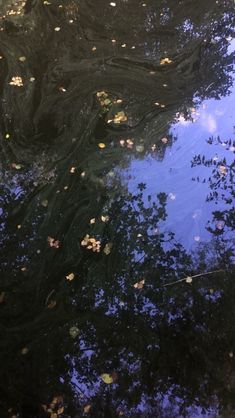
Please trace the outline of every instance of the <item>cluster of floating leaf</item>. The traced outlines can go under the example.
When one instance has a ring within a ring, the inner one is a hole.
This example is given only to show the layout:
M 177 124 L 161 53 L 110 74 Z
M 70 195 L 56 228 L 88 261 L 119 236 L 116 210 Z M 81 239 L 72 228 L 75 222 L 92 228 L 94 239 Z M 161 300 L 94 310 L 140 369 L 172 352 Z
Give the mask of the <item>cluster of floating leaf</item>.
M 82 241 L 81 240 L 81 245 L 84 247 L 86 247 L 86 249 L 91 250 L 94 252 L 98 252 L 99 254 L 101 247 L 101 243 L 100 241 L 95 239 L 94 237 L 90 237 L 89 234 L 86 234 L 86 235 Z
M 50 236 L 48 236 L 47 241 L 50 247 L 58 249 L 60 246 L 60 241 Z
M 23 86 L 23 82 L 22 77 L 18 76 L 14 76 L 9 83 L 11 85 L 12 85 L 16 86 L 21 87 Z
M 55 396 L 49 405 L 42 404 L 42 408 L 45 412 L 50 414 L 50 418 L 56 418 L 60 415 L 64 413 L 64 406 L 62 405 L 63 401 L 63 397 L 61 396 Z
M 98 97 L 99 102 L 102 107 L 103 113 L 107 113 L 110 109 L 112 105 L 116 104 L 120 104 L 122 103 L 122 99 L 111 100 L 106 91 L 100 91 L 96 93 L 97 99 Z M 121 124 L 119 123 L 127 121 L 127 116 L 126 116 L 124 111 L 120 111 L 116 113 L 113 118 L 108 120 L 108 124 L 112 122 L 116 124 Z

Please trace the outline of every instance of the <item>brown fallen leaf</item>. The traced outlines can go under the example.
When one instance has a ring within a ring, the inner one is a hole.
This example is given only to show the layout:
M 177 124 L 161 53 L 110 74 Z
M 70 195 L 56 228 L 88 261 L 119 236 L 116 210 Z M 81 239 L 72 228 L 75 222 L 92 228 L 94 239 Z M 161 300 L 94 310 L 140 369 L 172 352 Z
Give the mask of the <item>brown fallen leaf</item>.
M 60 241 L 52 237 L 48 236 L 47 240 L 50 247 L 58 249 L 60 246 Z
M 56 305 L 56 301 L 54 300 L 52 300 L 47 306 L 48 309 L 53 309 Z
M 21 353 L 22 355 L 26 355 L 29 351 L 30 350 L 26 347 L 25 347 L 21 349 Z
M 227 167 L 222 165 L 219 166 L 219 171 L 221 175 L 226 175 L 227 173 Z
M 92 406 L 89 404 L 85 406 L 83 410 L 85 414 L 86 413 L 89 413 L 91 409 Z

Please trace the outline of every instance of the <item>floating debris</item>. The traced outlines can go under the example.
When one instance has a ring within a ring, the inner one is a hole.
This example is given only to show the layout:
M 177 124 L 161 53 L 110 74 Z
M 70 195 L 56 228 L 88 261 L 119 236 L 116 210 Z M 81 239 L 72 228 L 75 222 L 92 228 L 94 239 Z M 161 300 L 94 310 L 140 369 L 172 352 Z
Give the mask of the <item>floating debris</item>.
M 17 86 L 19 87 L 23 86 L 23 82 L 22 77 L 18 76 L 14 76 L 9 83 L 11 85 Z
M 50 236 L 48 236 L 47 241 L 50 247 L 58 249 L 60 246 L 60 241 Z
M 107 373 L 104 373 L 100 376 L 101 378 L 105 384 L 111 384 L 113 383 L 113 379 L 112 375 Z
M 124 112 L 125 111 L 121 111 L 119 112 L 116 114 L 115 114 L 113 122 L 116 124 L 121 124 L 119 123 L 123 122 L 127 121 L 127 117 Z
M 69 273 L 71 274 L 66 275 L 66 279 L 69 281 L 70 281 L 74 280 L 75 276 L 75 274 L 73 273 Z
M 172 64 L 170 63 L 174 62 L 170 59 L 166 57 L 166 58 L 161 59 L 160 61 L 160 65 Z
M 145 279 L 141 280 L 141 281 L 134 284 L 133 287 L 137 289 L 142 289 L 143 288 L 145 283 Z
M 74 326 L 70 328 L 69 332 L 70 336 L 74 339 L 75 338 L 79 335 L 80 331 L 78 327 Z
M 95 239 L 96 238 L 90 237 L 87 233 L 86 235 L 82 241 L 81 242 L 81 246 L 83 246 L 87 248 L 88 250 L 92 250 L 94 252 L 100 252 L 101 243 L 100 241 Z

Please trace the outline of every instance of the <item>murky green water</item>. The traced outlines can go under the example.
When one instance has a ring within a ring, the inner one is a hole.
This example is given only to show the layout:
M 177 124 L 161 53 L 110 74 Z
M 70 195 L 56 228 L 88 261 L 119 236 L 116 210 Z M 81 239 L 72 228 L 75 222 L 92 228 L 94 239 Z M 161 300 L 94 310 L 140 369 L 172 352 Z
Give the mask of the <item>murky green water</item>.
M 235 292 L 234 255 L 235 91 L 233 86 L 235 14 L 233 1 L 153 0 L 95 0 L 39 0 L 17 1 L 1 0 L 0 5 L 0 83 L 1 103 L 0 138 L 1 142 L 0 251 L 0 417 L 41 418 L 115 417 L 148 418 L 235 417 Z

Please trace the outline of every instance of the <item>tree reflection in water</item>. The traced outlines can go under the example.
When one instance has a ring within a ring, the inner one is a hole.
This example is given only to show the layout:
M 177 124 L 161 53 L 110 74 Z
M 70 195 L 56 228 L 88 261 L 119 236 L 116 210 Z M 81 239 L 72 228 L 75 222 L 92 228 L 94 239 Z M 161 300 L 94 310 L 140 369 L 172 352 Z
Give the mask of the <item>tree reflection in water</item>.
M 229 210 L 214 212 L 215 228 L 209 225 L 210 243 L 198 245 L 198 251 L 189 253 L 171 232 L 165 233 L 161 226 L 167 223 L 167 205 L 164 190 L 155 198 L 143 199 L 144 182 L 140 183 L 135 193 L 128 191 L 118 174 L 121 168 L 128 166 L 132 158 L 147 158 L 148 151 L 164 137 L 170 138 L 166 148 L 176 139 L 169 136 L 170 125 L 177 111 L 189 118 L 190 109 L 206 98 L 219 98 L 227 94 L 232 83 L 233 54 L 228 53 L 229 42 L 234 34 L 234 4 L 228 0 L 221 3 L 183 1 L 177 4 L 173 1 L 150 1 L 145 5 L 131 1 L 120 1 L 114 8 L 105 0 L 76 2 L 69 0 L 60 5 L 53 1 L 44 3 L 37 1 L 2 5 L 1 60 L 1 186 L 1 246 L 0 325 L 2 336 L 0 343 L 1 361 L 0 383 L 2 416 L 38 417 L 58 415 L 62 417 L 76 416 L 111 417 L 234 416 L 234 400 L 234 248 L 231 236 L 227 239 L 224 226 L 232 230 L 234 226 L 233 183 L 234 163 L 218 162 L 209 183 L 213 199 L 222 193 Z M 197 155 L 192 164 L 215 164 Z M 23 86 L 10 85 L 12 77 L 21 77 Z M 106 92 L 108 102 L 102 104 L 97 92 Z M 116 124 L 118 112 L 123 112 L 127 119 Z M 102 374 L 107 374 L 110 384 L 103 382 Z

